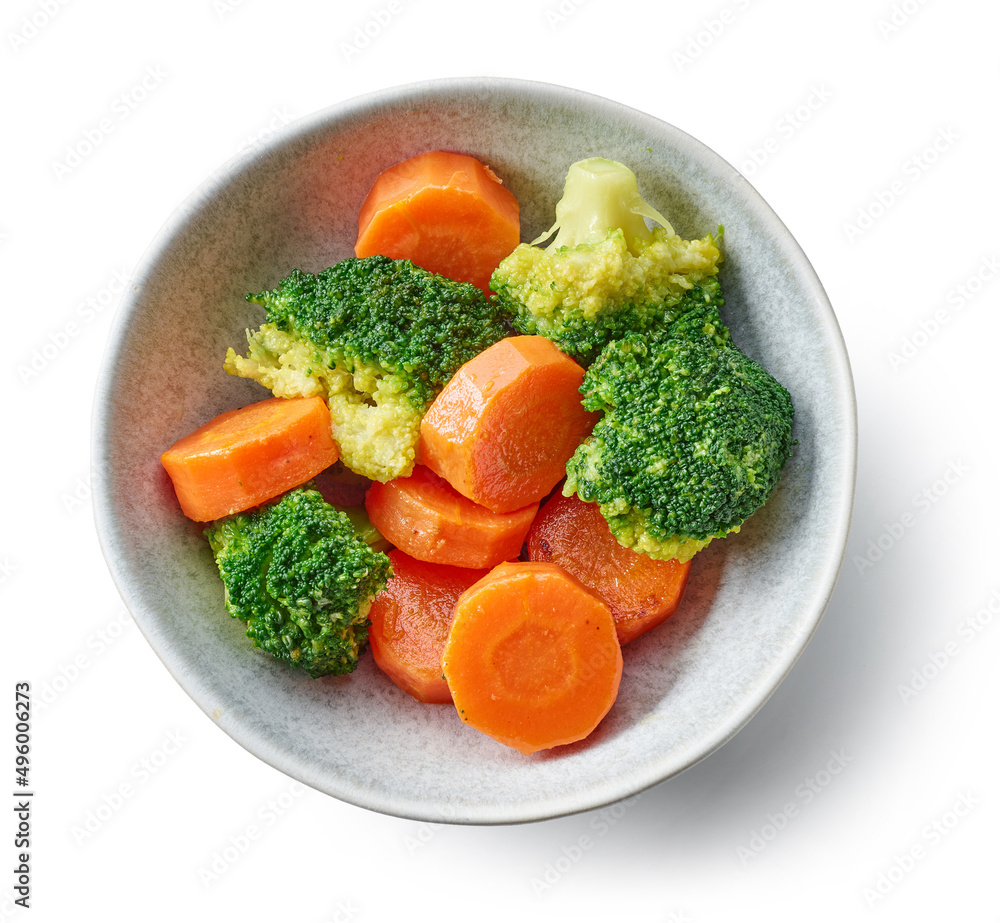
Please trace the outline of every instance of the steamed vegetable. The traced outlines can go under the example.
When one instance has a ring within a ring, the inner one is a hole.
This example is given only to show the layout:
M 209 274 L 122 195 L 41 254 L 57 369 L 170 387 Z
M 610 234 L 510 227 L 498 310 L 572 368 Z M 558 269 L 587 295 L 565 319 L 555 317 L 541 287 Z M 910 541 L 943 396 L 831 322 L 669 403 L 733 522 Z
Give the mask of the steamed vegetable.
M 408 477 L 394 479 L 384 484 L 373 483 L 367 494 L 366 507 L 369 519 L 384 537 L 411 556 L 427 562 L 473 568 L 488 568 L 504 561 L 517 558 L 538 507 L 537 501 L 508 512 L 496 512 L 480 505 L 460 494 L 442 478 L 426 467 L 418 465 Z
M 565 568 L 608 606 L 612 613 L 620 643 L 630 642 L 663 622 L 676 611 L 687 584 L 691 561 L 681 563 L 675 560 L 658 560 L 625 547 L 615 539 L 596 504 L 585 503 L 575 496 L 566 497 L 557 492 L 544 504 L 533 522 L 526 541 L 529 560 L 557 564 Z
M 456 282 L 414 266 L 411 262 L 373 256 L 363 259 L 348 258 L 315 275 L 294 269 L 276 288 L 247 298 L 266 308 L 266 322 L 248 337 L 248 355 L 242 358 L 230 348 L 224 365 L 227 372 L 256 380 L 281 397 L 320 395 L 327 401 L 332 419 L 332 431 L 345 464 L 357 473 L 381 482 L 409 473 L 414 463 L 421 419 L 431 401 L 461 365 L 510 331 L 498 312 L 473 285 Z
M 369 615 L 370 620 L 369 639 L 374 660 L 379 667 L 396 685 L 418 701 L 435 704 L 451 703 L 451 694 L 442 672 L 442 657 L 456 603 L 463 592 L 489 572 L 484 569 L 472 569 L 419 561 L 398 549 L 388 552 L 393 574 L 385 590 L 375 597 Z
M 295 489 L 266 504 L 213 523 L 206 531 L 225 589 L 225 606 L 231 615 L 247 623 L 247 634 L 254 646 L 316 677 L 353 672 L 368 638 L 368 611 L 374 596 L 383 589 L 391 572 L 386 554 L 375 551 L 357 535 L 347 515 L 326 503 L 318 491 L 303 487 Z
M 499 341 L 463 365 L 430 406 L 420 425 L 420 461 L 446 479 L 456 490 L 477 503 L 499 512 L 510 512 L 541 500 L 564 476 L 566 462 L 597 420 L 582 407 L 579 390 L 585 370 L 541 336 L 516 336 Z
M 502 258 L 508 255 L 520 241 L 519 203 L 491 169 L 470 155 L 434 150 L 397 163 L 380 174 L 361 207 L 355 256 L 364 257 L 378 254 L 397 259 L 407 259 L 428 270 L 488 290 L 490 277 Z
M 318 398 L 285 399 L 273 398 L 225 412 L 176 442 L 161 455 L 161 462 L 169 474 L 183 513 L 193 520 L 207 522 L 255 506 L 305 482 L 336 462 L 339 454 L 330 432 L 330 415 L 324 402 Z
M 652 333 L 693 306 L 723 303 L 717 279 L 720 250 L 712 235 L 689 241 L 677 235 L 667 220 L 641 197 L 635 175 L 621 163 L 603 158 L 592 158 L 575 163 L 568 169 L 563 196 L 556 206 L 554 226 L 530 244 L 520 244 L 498 267 L 490 282 L 501 306 L 512 315 L 514 327 L 522 333 L 546 335 L 586 367 L 606 344 L 629 333 Z M 657 222 L 661 226 L 650 230 L 645 219 Z M 545 248 L 539 245 L 554 234 L 554 238 Z
M 610 610 L 564 569 L 552 564 L 519 562 L 501 564 L 459 597 L 443 657 L 443 669 L 457 710 L 464 722 L 502 743 L 527 754 L 580 740 L 589 735 L 607 714 L 617 697 L 622 671 L 622 655 Z
M 761 366 L 738 350 L 714 306 L 689 311 L 657 339 L 633 334 L 609 344 L 587 371 L 582 387 L 584 407 L 603 413 L 592 433 L 569 460 L 563 492 L 598 504 L 615 538 L 624 545 L 657 559 L 686 561 L 712 540 L 735 530 L 768 499 L 792 450 L 793 407 L 788 391 Z

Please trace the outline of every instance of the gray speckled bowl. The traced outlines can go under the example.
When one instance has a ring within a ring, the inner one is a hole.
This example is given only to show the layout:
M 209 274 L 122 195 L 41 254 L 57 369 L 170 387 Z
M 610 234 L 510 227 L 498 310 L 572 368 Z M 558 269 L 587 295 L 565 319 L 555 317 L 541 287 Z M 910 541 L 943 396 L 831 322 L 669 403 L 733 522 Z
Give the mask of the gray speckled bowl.
M 294 123 L 288 131 L 223 166 L 170 218 L 138 268 L 114 324 L 96 397 L 94 440 L 95 509 L 102 546 L 115 582 L 141 630 L 176 679 L 208 715 L 249 751 L 290 776 L 347 802 L 406 818 L 463 823 L 511 823 L 547 818 L 601 806 L 642 790 L 691 766 L 733 736 L 767 700 L 799 656 L 821 618 L 841 565 L 853 502 L 856 422 L 852 378 L 837 322 L 819 281 L 794 239 L 752 187 L 713 152 L 669 124 L 604 99 L 552 85 L 505 79 L 456 79 L 406 86 L 348 101 Z M 596 154 L 625 162 L 637 173 L 643 194 L 688 237 L 725 227 L 724 313 L 738 344 L 786 384 L 795 402 L 797 448 L 771 500 L 737 535 L 715 543 L 696 558 L 682 610 L 660 628 L 627 646 L 619 700 L 590 740 L 531 757 L 522 756 L 463 725 L 452 707 L 420 705 L 392 686 L 367 656 L 353 676 L 314 681 L 251 649 L 241 627 L 224 612 L 222 588 L 201 530 L 182 516 L 158 456 L 171 442 L 225 409 L 267 396 L 259 386 L 224 374 L 221 359 L 262 317 L 242 296 L 272 286 L 293 267 L 315 271 L 352 254 L 359 205 L 380 170 L 405 157 L 437 147 L 471 152 L 492 166 L 521 201 L 524 240 L 547 228 L 569 163 Z

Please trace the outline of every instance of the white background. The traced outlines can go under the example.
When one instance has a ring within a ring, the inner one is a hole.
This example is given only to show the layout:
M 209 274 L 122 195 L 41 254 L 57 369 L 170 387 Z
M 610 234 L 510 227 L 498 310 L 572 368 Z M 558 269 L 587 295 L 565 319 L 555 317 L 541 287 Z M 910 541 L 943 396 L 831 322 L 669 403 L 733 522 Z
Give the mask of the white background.
M 33 0 L 7 0 L 0 12 L 0 93 L 2 97 L 0 252 L 4 329 L 0 605 L 3 617 L 2 692 L 10 703 L 0 729 L 0 790 L 14 783 L 14 682 L 29 681 L 33 691 L 31 910 L 13 907 L 16 821 L 10 797 L 0 796 L 0 920 L 194 921 L 575 920 L 685 921 L 998 920 L 1000 629 L 996 382 L 1000 240 L 997 225 L 998 8 L 984 0 L 856 0 L 810 5 L 794 0 L 660 2 L 405 0 L 341 3 L 259 0 Z M 695 135 L 744 172 L 796 235 L 830 293 L 847 342 L 858 390 L 860 449 L 855 515 L 842 575 L 821 627 L 789 677 L 755 719 L 729 744 L 682 775 L 612 809 L 515 827 L 453 827 L 377 815 L 303 788 L 236 746 L 177 687 L 125 612 L 100 555 L 92 521 L 88 446 L 92 395 L 118 291 L 167 216 L 199 182 L 248 143 L 305 114 L 362 93 L 427 77 L 513 75 L 577 87 L 642 109 Z

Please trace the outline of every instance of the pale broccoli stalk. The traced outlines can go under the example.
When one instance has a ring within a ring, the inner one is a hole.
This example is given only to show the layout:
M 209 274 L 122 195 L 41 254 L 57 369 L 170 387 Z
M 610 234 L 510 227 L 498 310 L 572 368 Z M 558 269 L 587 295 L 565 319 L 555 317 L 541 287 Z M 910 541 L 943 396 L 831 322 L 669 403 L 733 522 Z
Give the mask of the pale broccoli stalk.
M 686 240 L 677 235 L 667 220 L 641 197 L 635 175 L 625 165 L 602 158 L 592 158 L 573 164 L 568 171 L 563 195 L 556 207 L 554 226 L 530 244 L 521 244 L 501 262 L 490 283 L 498 302 L 520 333 L 545 335 L 585 366 L 591 363 L 606 343 L 631 333 L 654 333 L 692 307 L 723 304 L 716 276 L 721 253 L 711 234 L 699 240 Z M 554 234 L 554 240 L 544 248 L 537 245 Z M 646 219 L 662 226 L 649 229 Z
M 566 247 L 598 243 L 616 229 L 621 229 L 628 252 L 638 256 L 638 242 L 650 242 L 653 236 L 644 219 L 656 221 L 671 237 L 675 234 L 669 222 L 640 196 L 636 175 L 622 163 L 595 156 L 572 164 L 567 172 L 563 195 L 555 209 L 556 220 L 552 227 L 533 241 L 531 245 L 538 245 L 555 233 L 555 239 L 545 249 L 550 252 Z

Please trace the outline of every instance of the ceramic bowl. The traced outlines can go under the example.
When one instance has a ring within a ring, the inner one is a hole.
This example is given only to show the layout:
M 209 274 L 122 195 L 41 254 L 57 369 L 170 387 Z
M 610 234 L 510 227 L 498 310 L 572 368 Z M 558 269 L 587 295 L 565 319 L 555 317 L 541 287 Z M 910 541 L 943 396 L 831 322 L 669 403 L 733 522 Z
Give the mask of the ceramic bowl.
M 786 228 L 743 176 L 704 145 L 668 123 L 611 101 L 559 86 L 509 79 L 482 78 L 423 82 L 348 100 L 300 121 L 218 169 L 168 220 L 137 268 L 113 324 L 96 396 L 94 427 L 94 494 L 98 532 L 109 569 L 135 621 L 169 671 L 206 714 L 249 752 L 298 780 L 338 799 L 379 812 L 418 820 L 488 824 L 534 821 L 608 805 L 686 770 L 727 741 L 763 706 L 802 652 L 821 619 L 842 562 L 854 496 L 856 419 L 851 372 L 836 318 L 814 270 Z M 687 237 L 725 229 L 724 315 L 740 348 L 766 366 L 789 390 L 796 406 L 795 452 L 769 502 L 735 535 L 714 543 L 695 559 L 684 605 L 666 624 L 627 646 L 619 700 L 595 733 L 584 742 L 526 757 L 463 725 L 452 706 L 421 705 L 393 686 L 367 656 L 351 676 L 314 680 L 251 649 L 240 623 L 225 614 L 222 587 L 201 528 L 183 517 L 158 457 L 173 441 L 224 410 L 268 396 L 258 385 L 224 374 L 221 360 L 263 316 L 243 295 L 271 287 L 294 267 L 314 272 L 353 254 L 359 206 L 380 170 L 404 158 L 433 148 L 471 152 L 492 167 L 521 202 L 523 240 L 547 229 L 570 162 L 597 155 L 625 162 L 637 174 L 642 192 Z

